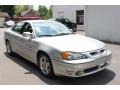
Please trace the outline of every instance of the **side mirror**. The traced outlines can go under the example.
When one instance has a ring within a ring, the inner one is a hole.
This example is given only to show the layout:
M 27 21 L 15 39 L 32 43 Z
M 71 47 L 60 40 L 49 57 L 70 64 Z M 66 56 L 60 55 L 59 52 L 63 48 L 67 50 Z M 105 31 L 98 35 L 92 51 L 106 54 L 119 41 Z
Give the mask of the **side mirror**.
M 33 38 L 33 33 L 27 32 L 23 32 L 23 36 L 25 37 L 29 37 Z

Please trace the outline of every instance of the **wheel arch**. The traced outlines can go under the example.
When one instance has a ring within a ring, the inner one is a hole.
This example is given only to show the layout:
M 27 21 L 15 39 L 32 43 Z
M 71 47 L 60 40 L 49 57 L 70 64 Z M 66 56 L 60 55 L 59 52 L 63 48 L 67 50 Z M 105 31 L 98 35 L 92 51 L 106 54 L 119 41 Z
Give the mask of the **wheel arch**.
M 49 58 L 51 66 L 51 74 L 46 77 L 51 77 L 55 75 L 54 72 L 53 66 L 50 55 L 44 51 L 40 50 L 37 52 L 37 64 L 39 68 L 39 59 L 38 58 L 39 54 L 44 54 Z
M 50 56 L 49 55 L 49 54 L 42 50 L 39 50 L 37 53 L 36 58 L 37 56 L 37 64 L 39 64 L 38 58 L 39 54 L 44 54 L 51 60 Z

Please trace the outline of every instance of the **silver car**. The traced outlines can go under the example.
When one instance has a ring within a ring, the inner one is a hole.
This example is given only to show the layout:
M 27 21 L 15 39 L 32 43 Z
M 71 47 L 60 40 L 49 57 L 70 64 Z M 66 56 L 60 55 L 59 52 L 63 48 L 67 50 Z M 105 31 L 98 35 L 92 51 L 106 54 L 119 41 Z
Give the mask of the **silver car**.
M 27 21 L 22 21 L 17 23 L 16 25 L 11 28 L 7 29 L 4 34 L 7 52 L 9 55 L 13 55 L 13 53 L 16 53 L 32 62 L 38 66 L 42 74 L 46 76 L 61 75 L 72 77 L 79 77 L 89 75 L 95 73 L 104 69 L 108 66 L 109 66 L 111 62 L 111 58 L 112 54 L 110 50 L 106 47 L 104 43 L 95 39 L 88 37 L 83 36 L 74 33 L 65 26 L 62 24 L 58 22 L 49 20 L 25 20 Z

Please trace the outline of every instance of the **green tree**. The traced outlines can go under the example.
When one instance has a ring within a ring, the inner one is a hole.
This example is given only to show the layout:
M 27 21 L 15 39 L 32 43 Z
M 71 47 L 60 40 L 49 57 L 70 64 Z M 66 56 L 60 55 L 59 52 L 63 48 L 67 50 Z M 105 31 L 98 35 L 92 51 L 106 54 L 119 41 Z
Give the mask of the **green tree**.
M 0 11 L 3 12 L 7 12 L 11 18 L 12 16 L 13 18 L 14 13 L 15 15 L 14 5 L 0 5 Z
M 41 18 L 44 19 L 48 19 L 48 11 L 47 7 L 43 5 L 44 6 L 40 5 L 39 4 L 38 11 L 38 12 Z
M 52 6 L 50 6 L 48 12 L 48 18 L 52 18 Z
M 15 14 L 16 16 L 20 16 L 22 12 L 28 10 L 28 6 L 26 5 L 16 5 L 14 6 L 15 10 Z

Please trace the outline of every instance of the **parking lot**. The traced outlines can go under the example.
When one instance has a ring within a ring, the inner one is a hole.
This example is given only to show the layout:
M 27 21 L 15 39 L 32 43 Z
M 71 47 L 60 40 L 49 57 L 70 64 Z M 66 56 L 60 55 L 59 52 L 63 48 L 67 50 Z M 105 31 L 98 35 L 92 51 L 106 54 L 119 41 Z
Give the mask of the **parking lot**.
M 35 84 L 39 85 L 44 84 L 42 85 L 48 84 L 52 85 L 53 84 L 57 85 L 55 84 L 69 85 L 73 84 L 82 85 L 96 85 L 115 84 L 120 84 L 120 57 L 120 45 L 118 44 L 108 44 L 107 42 L 107 47 L 112 51 L 113 55 L 112 62 L 111 66 L 110 66 L 106 69 L 102 71 L 95 74 L 83 77 L 77 78 L 59 77 L 47 78 L 42 75 L 41 74 L 36 66 L 18 55 L 15 54 L 13 57 L 7 55 L 6 52 L 4 41 L 4 30 L 6 29 L 0 29 L 0 84 L 30 84 L 35 85 Z M 76 33 L 78 33 L 84 35 L 84 32 L 82 31 L 80 31 Z

